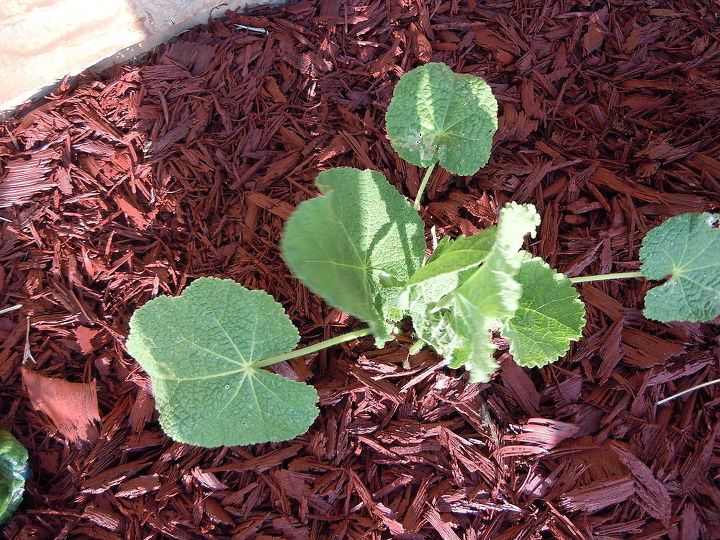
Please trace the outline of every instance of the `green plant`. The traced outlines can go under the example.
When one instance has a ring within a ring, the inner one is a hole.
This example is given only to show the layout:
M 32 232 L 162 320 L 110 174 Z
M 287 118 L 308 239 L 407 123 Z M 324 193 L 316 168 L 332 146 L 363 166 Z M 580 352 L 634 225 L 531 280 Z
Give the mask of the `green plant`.
M 304 432 L 317 416 L 317 394 L 311 386 L 286 379 L 262 368 L 372 333 L 379 348 L 394 337 L 402 320 L 411 319 L 417 340 L 411 353 L 430 345 L 451 368 L 466 367 L 472 382 L 487 381 L 496 369 L 492 332 L 497 330 L 510 342 L 510 351 L 518 365 L 533 367 L 547 365 L 565 354 L 584 326 L 584 306 L 572 283 L 643 276 L 649 279 L 671 278 L 646 296 L 646 316 L 661 320 L 709 320 L 720 314 L 719 215 L 689 214 L 672 218 L 646 235 L 640 255 L 642 266 L 639 271 L 570 279 L 522 249 L 526 235 L 534 236 L 541 219 L 533 206 L 510 203 L 501 210 L 498 224 L 470 237 L 443 238 L 426 261 L 424 224 L 409 202 L 378 171 L 338 168 L 320 172 L 315 183 L 323 196 L 302 202 L 286 223 L 280 249 L 289 269 L 311 290 L 332 305 L 365 322 L 368 327 L 294 351 L 300 336 L 280 305 L 263 291 L 250 291 L 230 280 L 198 278 L 178 298 L 160 297 L 145 304 L 131 317 L 128 350 L 151 377 L 163 428 L 174 440 L 202 446 L 239 445 L 288 439 Z M 488 161 L 492 137 L 497 127 L 497 105 L 488 85 L 476 76 L 454 74 L 443 64 L 427 64 L 408 73 L 398 82 L 386 118 L 391 145 L 411 164 L 428 167 L 414 203 L 417 208 L 433 167 L 438 163 L 454 174 L 473 174 Z
M 8 520 L 13 514 L 22 501 L 26 480 L 29 474 L 27 449 L 8 431 L 0 429 L 0 525 Z

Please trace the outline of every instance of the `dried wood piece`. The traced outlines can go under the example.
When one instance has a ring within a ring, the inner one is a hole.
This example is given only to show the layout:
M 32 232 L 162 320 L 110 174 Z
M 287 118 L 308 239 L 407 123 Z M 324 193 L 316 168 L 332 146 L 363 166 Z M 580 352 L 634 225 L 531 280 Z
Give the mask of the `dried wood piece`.
M 612 442 L 610 446 L 618 456 L 620 460 L 628 469 L 635 481 L 636 487 L 636 492 L 641 504 L 645 511 L 668 527 L 672 511 L 670 497 L 667 489 L 655 476 L 649 468 L 622 444 L 618 442 Z
M 89 383 L 73 383 L 57 378 L 47 377 L 24 366 L 21 371 L 23 384 L 33 407 L 47 416 L 52 423 L 49 427 L 57 430 L 70 442 L 74 443 L 80 441 L 94 442 L 99 435 L 100 414 L 98 406 L 97 385 L 95 379 Z
M 611 506 L 624 502 L 634 495 L 636 491 L 635 484 L 632 478 L 628 476 L 614 478 L 605 478 L 596 481 L 574 490 L 564 493 L 560 500 L 562 505 L 568 509 L 574 511 L 583 511 L 592 514 Z

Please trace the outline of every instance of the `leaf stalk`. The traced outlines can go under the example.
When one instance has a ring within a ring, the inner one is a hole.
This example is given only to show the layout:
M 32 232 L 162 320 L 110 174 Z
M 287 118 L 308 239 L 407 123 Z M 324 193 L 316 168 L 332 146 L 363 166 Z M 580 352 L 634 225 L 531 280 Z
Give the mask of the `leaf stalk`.
M 372 333 L 371 328 L 363 328 L 358 330 L 351 332 L 325 340 L 303 348 L 267 358 L 253 364 L 253 366 L 258 368 L 265 367 L 295 358 L 303 356 L 355 339 L 366 336 Z
M 419 188 L 414 202 L 414 206 L 415 210 L 419 210 L 422 197 L 427 185 L 431 175 L 437 163 L 438 162 L 433 162 L 428 168 L 425 172 L 423 177 Z

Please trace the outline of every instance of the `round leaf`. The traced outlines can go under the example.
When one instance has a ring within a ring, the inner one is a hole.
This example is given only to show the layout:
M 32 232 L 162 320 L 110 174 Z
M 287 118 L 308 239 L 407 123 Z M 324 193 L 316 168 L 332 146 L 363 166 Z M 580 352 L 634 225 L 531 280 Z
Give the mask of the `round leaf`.
M 640 252 L 641 272 L 647 279 L 660 280 L 670 276 L 667 282 L 650 290 L 646 295 L 644 315 L 648 318 L 662 322 L 677 321 L 695 322 L 712 320 L 720 315 L 720 233 L 720 214 L 700 213 L 689 213 L 669 218 L 664 223 L 648 232 L 643 240 Z
M 421 167 L 427 167 L 436 162 L 451 173 L 459 175 L 472 175 L 487 164 L 490 156 L 493 135 L 497 129 L 497 103 L 488 84 L 479 77 L 467 74 L 456 74 L 444 63 L 428 63 L 404 74 L 395 87 L 392 99 L 386 115 L 387 131 L 393 148 L 404 160 Z
M 130 334 L 127 345 L 129 351 L 151 378 L 163 430 L 176 441 L 207 447 L 241 445 L 287 440 L 305 432 L 317 416 L 317 393 L 313 387 L 272 373 L 256 366 L 260 361 L 293 350 L 299 339 L 297 330 L 278 303 L 264 291 L 251 291 L 230 280 L 200 278 L 191 284 L 180 297 L 159 297 L 147 303 L 135 312 L 130 322 Z

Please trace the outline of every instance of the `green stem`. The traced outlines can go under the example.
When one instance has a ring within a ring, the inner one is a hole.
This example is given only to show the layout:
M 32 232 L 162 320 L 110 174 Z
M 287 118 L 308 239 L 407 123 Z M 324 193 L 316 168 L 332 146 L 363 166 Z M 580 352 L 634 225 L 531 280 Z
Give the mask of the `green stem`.
M 253 367 L 266 367 L 281 362 L 313 353 L 330 347 L 342 343 L 371 334 L 372 332 L 370 328 L 363 328 L 358 330 L 332 338 L 322 341 L 306 347 L 275 356 L 267 358 L 253 364 Z
M 586 276 L 570 278 L 571 283 L 579 283 L 608 280 L 630 278 L 643 277 L 643 274 L 639 271 L 635 271 L 631 272 L 611 273 L 610 274 L 596 275 Z
M 414 203 L 414 208 L 419 211 L 421 199 L 428 182 L 437 162 L 433 162 L 428 168 L 425 172 L 423 177 L 418 191 Z
M 425 341 L 421 339 L 417 339 L 411 346 L 408 351 L 409 356 L 413 356 L 419 353 L 420 351 L 424 346 L 426 342 Z

